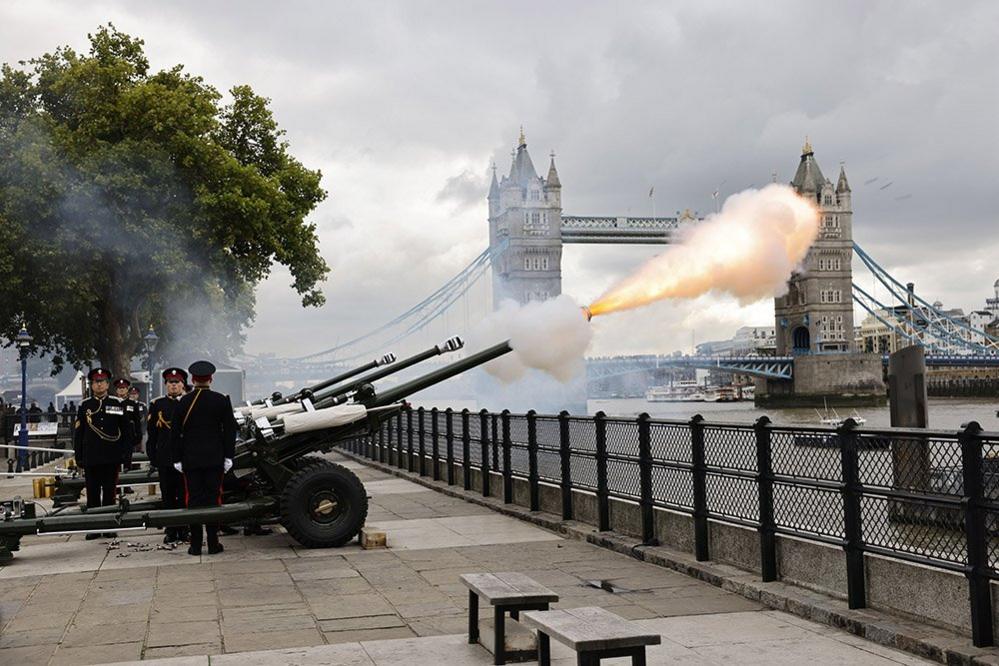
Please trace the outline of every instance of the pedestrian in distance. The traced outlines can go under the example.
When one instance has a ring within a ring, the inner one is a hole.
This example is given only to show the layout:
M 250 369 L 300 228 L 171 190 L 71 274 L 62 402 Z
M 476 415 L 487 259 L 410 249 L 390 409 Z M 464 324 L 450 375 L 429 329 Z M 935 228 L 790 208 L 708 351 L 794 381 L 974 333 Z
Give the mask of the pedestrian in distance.
M 197 361 L 189 367 L 194 389 L 181 398 L 174 412 L 170 427 L 174 468 L 184 474 L 187 487 L 187 508 L 216 506 L 222 504 L 222 483 L 224 474 L 232 468 L 235 454 L 236 422 L 229 396 L 210 390 L 211 383 L 216 367 L 208 361 Z M 201 556 L 203 536 L 207 535 L 209 555 L 222 552 L 224 548 L 218 539 L 218 522 L 204 524 L 204 535 L 201 523 L 192 523 L 188 554 Z

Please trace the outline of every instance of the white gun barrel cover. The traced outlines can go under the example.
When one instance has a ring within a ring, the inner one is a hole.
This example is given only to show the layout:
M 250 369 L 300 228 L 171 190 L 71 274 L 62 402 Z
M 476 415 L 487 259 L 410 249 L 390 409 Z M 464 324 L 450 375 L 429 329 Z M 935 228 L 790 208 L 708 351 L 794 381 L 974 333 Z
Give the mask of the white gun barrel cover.
M 365 418 L 367 411 L 364 405 L 350 404 L 322 409 L 312 412 L 305 412 L 283 415 L 284 430 L 285 434 L 291 434 L 335 427 L 347 424 Z
M 263 406 L 254 406 L 251 410 L 250 415 L 253 420 L 262 417 L 272 419 L 280 415 L 295 412 L 302 411 L 302 405 L 296 402 L 269 407 Z

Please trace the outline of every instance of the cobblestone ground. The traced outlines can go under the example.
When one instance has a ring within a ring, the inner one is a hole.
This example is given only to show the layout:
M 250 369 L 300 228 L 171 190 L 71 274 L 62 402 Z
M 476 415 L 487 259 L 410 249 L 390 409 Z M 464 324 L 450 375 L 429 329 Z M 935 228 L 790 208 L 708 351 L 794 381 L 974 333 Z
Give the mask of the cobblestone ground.
M 181 551 L 145 550 L 162 539 L 158 531 L 123 536 L 121 548 L 109 551 L 103 541 L 84 541 L 82 536 L 26 538 L 13 564 L 0 569 L 0 664 L 89 664 L 177 657 L 171 664 L 218 664 L 490 664 L 491 656 L 480 646 L 465 643 L 467 591 L 457 580 L 460 573 L 520 571 L 558 592 L 562 600 L 555 607 L 601 606 L 662 633 L 663 645 L 649 649 L 649 664 L 923 664 L 922 660 L 783 613 L 765 610 L 758 604 L 693 579 L 588 544 L 566 540 L 544 530 L 348 461 L 365 483 L 372 500 L 368 523 L 386 530 L 390 549 L 363 551 L 356 544 L 337 550 L 304 550 L 280 530 L 268 537 L 224 537 L 225 553 L 194 558 Z M 0 497 L 31 493 L 29 482 L 0 480 Z M 556 663 L 576 663 L 570 651 L 552 643 Z M 613 593 L 592 586 L 609 579 L 618 590 Z

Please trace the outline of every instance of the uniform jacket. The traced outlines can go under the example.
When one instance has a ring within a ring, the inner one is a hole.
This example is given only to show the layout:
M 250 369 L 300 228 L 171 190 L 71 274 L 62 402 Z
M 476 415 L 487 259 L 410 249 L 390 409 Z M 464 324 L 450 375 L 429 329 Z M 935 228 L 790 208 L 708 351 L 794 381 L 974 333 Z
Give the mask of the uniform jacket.
M 101 399 L 94 397 L 88 398 L 81 403 L 74 426 L 74 453 L 79 464 L 84 465 L 107 464 L 117 464 L 121 461 L 122 453 L 134 445 L 133 435 L 134 428 L 130 418 L 126 413 L 123 401 L 117 397 L 108 395 Z
M 122 400 L 126 414 L 131 421 L 133 445 L 137 450 L 142 440 L 142 429 L 145 407 L 139 402 L 127 398 Z
M 179 398 L 173 398 L 164 395 L 151 403 L 147 420 L 147 437 L 146 450 L 152 466 L 167 468 L 172 467 L 173 459 L 171 448 L 171 423 L 174 412 L 179 402 Z
M 224 459 L 234 457 L 237 426 L 229 396 L 204 388 L 195 388 L 192 392 L 185 395 L 180 399 L 174 411 L 170 429 L 171 435 L 173 461 L 182 463 L 185 469 L 222 468 Z

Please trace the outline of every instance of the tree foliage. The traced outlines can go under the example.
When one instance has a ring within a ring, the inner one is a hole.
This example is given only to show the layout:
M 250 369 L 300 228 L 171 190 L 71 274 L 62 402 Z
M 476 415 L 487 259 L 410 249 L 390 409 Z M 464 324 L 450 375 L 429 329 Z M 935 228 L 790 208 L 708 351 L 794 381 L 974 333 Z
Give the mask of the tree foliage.
M 0 71 L 0 335 L 10 340 L 24 321 L 40 350 L 79 367 L 94 358 L 123 374 L 150 324 L 165 343 L 196 353 L 223 355 L 240 347 L 243 328 L 253 319 L 254 289 L 276 263 L 287 267 L 304 306 L 320 306 L 325 300 L 319 288 L 329 269 L 318 252 L 315 228 L 306 217 L 325 196 L 319 171 L 307 169 L 292 156 L 266 101 L 247 86 L 232 87 L 226 100 L 200 77 L 185 72 L 182 65 L 152 73 L 141 42 L 108 24 L 89 36 L 90 50 L 85 55 L 65 46 L 15 67 L 5 64 Z

